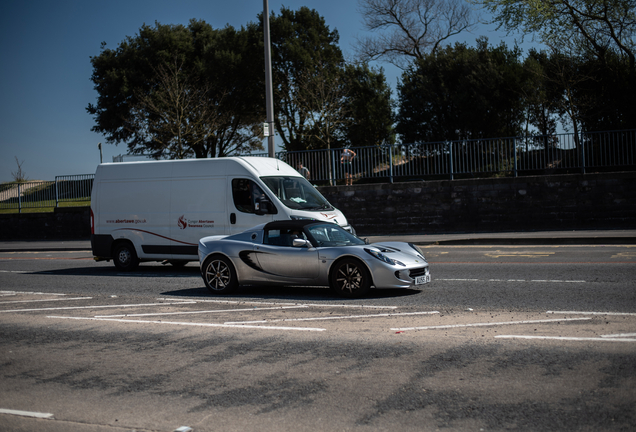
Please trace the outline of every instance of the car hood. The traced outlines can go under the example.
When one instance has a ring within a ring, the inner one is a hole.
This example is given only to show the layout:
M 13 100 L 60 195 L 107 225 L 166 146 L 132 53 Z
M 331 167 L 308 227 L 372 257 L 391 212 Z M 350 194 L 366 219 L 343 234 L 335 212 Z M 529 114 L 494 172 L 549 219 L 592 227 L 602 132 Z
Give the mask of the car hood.
M 366 245 L 355 246 L 364 249 L 373 249 L 378 251 L 390 258 L 399 261 L 408 266 L 428 264 L 425 256 L 420 254 L 407 243 L 399 242 L 380 242 Z M 370 258 L 372 256 L 367 254 Z

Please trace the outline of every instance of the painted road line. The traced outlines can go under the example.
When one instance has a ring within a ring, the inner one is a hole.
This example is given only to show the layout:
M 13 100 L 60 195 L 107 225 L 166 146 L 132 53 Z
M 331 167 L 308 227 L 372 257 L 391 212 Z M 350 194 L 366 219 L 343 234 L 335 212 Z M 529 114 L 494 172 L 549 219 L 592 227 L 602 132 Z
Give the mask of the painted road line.
M 214 310 L 192 311 L 173 312 L 167 313 L 158 313 L 136 314 L 105 315 L 100 315 L 94 317 L 96 318 L 106 318 L 129 317 L 156 316 L 178 315 L 197 314 L 215 313 L 234 312 L 249 312 L 253 311 L 276 310 L 306 308 L 307 307 L 302 305 L 300 306 L 280 306 L 264 308 L 233 309 Z
M 269 326 L 241 325 L 233 325 L 229 324 L 182 322 L 160 321 L 152 320 L 148 321 L 144 320 L 135 320 L 115 319 L 103 318 L 81 317 L 48 316 L 47 316 L 47 318 L 56 319 L 82 320 L 101 321 L 125 323 L 152 324 L 179 325 L 184 326 L 207 327 L 234 328 L 241 328 L 273 330 L 296 331 L 324 331 L 327 329 L 319 328 L 291 327 Z
M 64 298 L 48 299 L 26 300 L 4 301 L 0 301 L 0 304 L 7 304 L 24 303 L 47 302 L 60 301 L 64 301 L 85 300 L 92 299 L 92 297 L 77 297 L 75 298 Z
M 49 413 L 34 412 L 17 410 L 5 409 L 0 409 L 0 414 L 5 414 L 21 416 L 28 417 L 44 419 L 52 419 L 54 418 L 53 414 Z
M 0 295 L 5 295 L 3 294 L 11 295 L 15 295 L 19 294 L 26 295 L 43 295 L 60 296 L 64 296 L 68 294 L 60 293 L 56 293 L 36 292 L 30 292 L 12 291 L 8 291 L 4 290 L 6 291 L 0 291 Z
M 276 319 L 272 320 L 249 321 L 237 322 L 225 322 L 225 324 L 246 324 L 262 322 L 282 322 L 305 321 L 334 320 L 356 319 L 363 318 L 391 317 L 415 315 L 434 314 L 439 314 L 439 311 L 429 311 L 425 312 L 394 313 L 359 315 L 321 317 L 299 318 Z
M 476 279 L 468 278 L 464 279 L 450 278 L 436 278 L 435 281 L 447 281 L 470 282 L 477 282 L 481 281 L 488 282 L 506 282 L 537 283 L 588 283 L 584 280 L 533 280 L 505 279 Z
M 546 314 L 553 314 L 576 315 L 601 315 L 622 316 L 636 316 L 636 313 L 611 312 L 605 312 L 583 311 L 547 311 Z
M 636 337 L 636 333 L 624 333 L 620 334 L 615 334 L 605 335 L 601 335 L 602 338 L 625 338 Z
M 197 302 L 191 301 L 185 302 L 163 303 L 134 304 L 106 305 L 85 306 L 69 307 L 49 308 L 27 309 L 1 310 L 0 309 L 0 313 L 21 312 L 36 312 L 41 311 L 64 310 L 94 309 L 111 308 L 120 308 L 135 307 L 158 306 L 183 305 L 186 304 L 194 304 Z
M 430 326 L 418 327 L 400 328 L 391 328 L 391 330 L 399 331 L 416 330 L 423 330 L 446 329 L 457 328 L 480 327 L 489 326 L 512 325 L 547 323 L 555 322 L 578 321 L 591 320 L 591 318 L 566 318 L 562 319 L 555 319 L 535 320 L 515 321 L 484 323 L 459 324 Z
M 571 337 L 549 336 L 535 336 L 513 335 L 498 335 L 494 338 L 511 339 L 527 339 L 550 340 L 579 341 L 607 342 L 636 342 L 636 339 L 616 338 L 590 337 Z
M 222 300 L 217 300 L 197 299 L 196 302 L 207 303 L 239 304 L 238 305 L 244 304 L 265 305 L 276 305 L 283 306 L 300 305 L 308 307 L 342 308 L 352 308 L 375 309 L 397 309 L 399 306 L 385 306 L 381 305 L 377 306 L 373 305 L 363 305 L 333 304 L 318 304 L 296 303 L 265 302 L 261 301 L 244 301 Z M 156 300 L 173 300 L 168 298 L 159 298 Z

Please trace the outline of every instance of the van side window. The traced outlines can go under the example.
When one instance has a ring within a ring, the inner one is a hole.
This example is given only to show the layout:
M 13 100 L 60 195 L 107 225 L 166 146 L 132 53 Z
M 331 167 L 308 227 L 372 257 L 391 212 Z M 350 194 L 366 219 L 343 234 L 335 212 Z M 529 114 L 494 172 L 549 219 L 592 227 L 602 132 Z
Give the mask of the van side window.
M 259 186 L 251 180 L 247 179 L 232 179 L 232 193 L 235 206 L 239 211 L 246 213 L 254 213 L 259 207 L 260 198 L 265 198 L 265 194 Z

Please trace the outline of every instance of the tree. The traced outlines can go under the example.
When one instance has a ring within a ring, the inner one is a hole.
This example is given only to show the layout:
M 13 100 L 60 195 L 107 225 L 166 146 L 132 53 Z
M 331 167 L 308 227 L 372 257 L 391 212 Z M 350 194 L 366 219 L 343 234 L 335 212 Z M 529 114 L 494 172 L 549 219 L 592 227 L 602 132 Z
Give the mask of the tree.
M 295 12 L 283 7 L 279 16 L 272 13 L 270 20 L 270 29 L 272 48 L 272 59 L 274 91 L 275 127 L 283 142 L 285 149 L 289 151 L 303 150 L 312 146 L 307 141 L 308 137 L 316 136 L 313 114 L 301 104 L 320 92 L 320 79 L 333 82 L 339 73 L 344 60 L 338 44 L 339 37 L 337 31 L 331 31 L 323 18 L 314 10 L 304 7 Z M 260 17 L 262 24 L 262 13 Z
M 15 182 L 24 182 L 28 180 L 28 178 L 25 173 L 22 169 L 22 165 L 24 164 L 24 161 L 20 162 L 16 155 L 15 159 L 17 166 L 17 171 L 13 172 L 11 172 L 12 177 Z
M 333 66 L 319 63 L 314 71 L 303 74 L 298 79 L 298 91 L 294 102 L 305 119 L 308 126 L 307 133 L 303 138 L 305 149 L 327 148 L 331 149 L 333 143 L 337 141 L 342 142 L 342 130 L 348 127 L 347 107 L 346 103 L 348 90 L 342 73 L 338 70 L 332 70 Z
M 450 38 L 466 30 L 470 30 L 476 22 L 473 12 L 467 3 L 461 0 L 358 0 L 359 10 L 362 15 L 365 29 L 376 33 L 376 36 L 359 39 L 357 49 L 359 57 L 364 61 L 385 60 L 403 69 L 409 61 L 424 58 L 425 54 L 435 52 Z
M 538 0 L 534 1 L 518 0 L 476 0 L 493 14 L 495 22 L 509 32 L 521 31 L 526 34 L 537 33 L 542 41 L 554 49 L 558 48 L 569 47 L 580 55 L 593 54 L 602 62 L 607 64 L 607 56 L 611 53 L 627 58 L 631 72 L 635 74 L 636 48 L 636 11 L 633 0 Z
M 108 143 L 127 143 L 129 151 L 136 154 L 150 152 L 156 157 L 180 158 L 193 156 L 208 157 L 261 147 L 254 125 L 260 122 L 263 105 L 259 97 L 249 97 L 254 90 L 252 83 L 262 81 L 261 69 L 253 67 L 255 59 L 262 58 L 262 50 L 252 43 L 257 33 L 256 27 L 236 31 L 230 27 L 220 30 L 214 30 L 204 22 L 192 20 L 188 27 L 156 24 L 153 28 L 144 24 L 136 37 L 127 37 L 115 50 L 107 49 L 103 43 L 100 56 L 90 58 L 93 65 L 92 80 L 98 93 L 97 105 L 89 104 L 87 111 L 93 115 L 96 123 L 92 130 L 104 134 Z M 218 67 L 218 59 L 224 59 L 223 67 Z M 235 98 L 242 102 L 235 103 Z
M 402 83 L 398 86 L 399 104 L 397 132 L 401 134 L 403 142 L 418 142 L 488 138 L 502 136 L 517 136 L 520 132 L 524 117 L 523 99 L 520 90 L 520 78 L 523 74 L 519 49 L 509 50 L 503 44 L 494 48 L 488 46 L 486 39 L 478 39 L 476 49 L 459 43 L 452 47 L 446 47 L 415 62 L 413 66 L 402 75 Z
M 350 64 L 346 65 L 344 74 L 347 88 L 347 113 L 349 118 L 344 134 L 344 139 L 353 147 L 375 146 L 394 143 L 395 139 L 394 126 L 395 118 L 392 107 L 391 90 L 381 69 L 375 70 L 369 67 L 365 62 L 361 64 Z
M 562 111 L 562 88 L 554 78 L 550 68 L 550 59 L 545 52 L 531 49 L 523 63 L 525 73 L 521 90 L 525 100 L 526 112 L 526 121 L 525 134 L 530 135 L 529 125 L 534 126 L 538 131 L 539 135 L 550 136 L 556 134 L 558 117 Z

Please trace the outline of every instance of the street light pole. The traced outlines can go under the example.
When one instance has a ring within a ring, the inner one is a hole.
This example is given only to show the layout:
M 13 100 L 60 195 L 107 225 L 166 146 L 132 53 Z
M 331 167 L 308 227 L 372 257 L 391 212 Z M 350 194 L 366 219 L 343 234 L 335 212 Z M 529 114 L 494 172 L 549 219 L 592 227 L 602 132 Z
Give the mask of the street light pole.
M 268 157 L 275 157 L 274 124 L 273 90 L 271 71 L 270 33 L 269 26 L 269 15 L 268 0 L 263 0 L 264 9 L 263 16 L 265 64 L 266 103 L 266 121 L 269 127 L 268 146 Z

